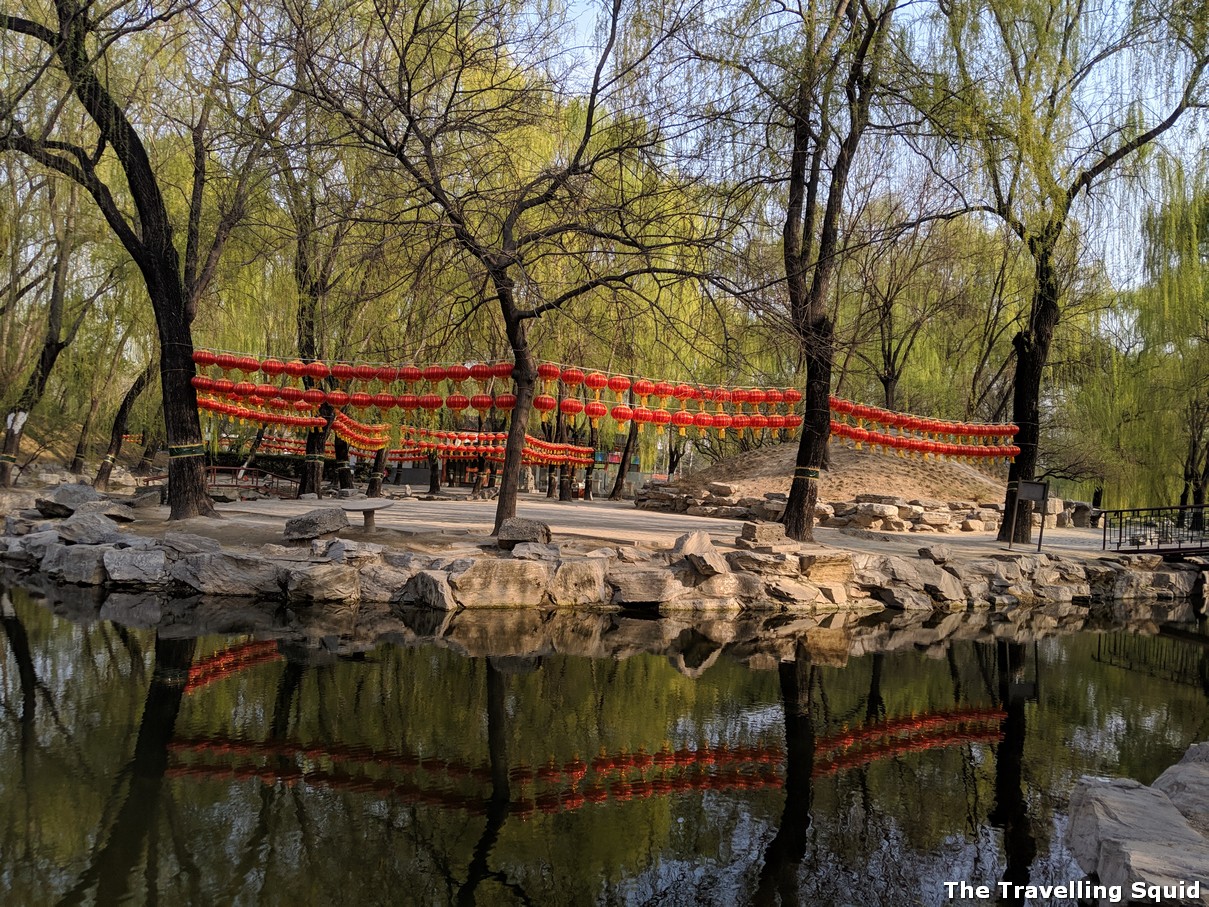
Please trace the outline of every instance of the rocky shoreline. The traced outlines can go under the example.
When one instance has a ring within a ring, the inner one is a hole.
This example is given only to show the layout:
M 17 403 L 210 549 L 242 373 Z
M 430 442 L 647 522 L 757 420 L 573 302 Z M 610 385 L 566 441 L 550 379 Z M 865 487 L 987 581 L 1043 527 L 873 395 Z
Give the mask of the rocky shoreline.
M 995 550 L 983 557 L 958 559 L 946 545 L 922 546 L 916 558 L 864 553 L 791 542 L 779 523 L 747 522 L 732 546 L 718 546 L 702 531 L 681 535 L 669 551 L 632 546 L 604 546 L 582 552 L 553 542 L 547 525 L 525 519 L 510 520 L 498 537 L 432 554 L 347 538 L 348 519 L 338 507 L 322 507 L 286 522 L 281 543 L 232 550 L 207 537 L 168 530 L 158 539 L 122 530 L 120 523 L 136 520 L 138 499 L 121 504 L 80 485 L 63 485 L 29 508 L 6 516 L 0 560 L 66 584 L 225 596 L 275 597 L 288 602 L 368 602 L 445 611 L 490 608 L 652 608 L 663 614 L 695 611 L 736 615 L 748 611 L 811 613 L 894 611 L 953 612 L 988 610 L 1007 612 L 1048 603 L 1088 606 L 1118 601 L 1172 601 L 1201 595 L 1206 577 L 1199 564 L 1166 564 L 1156 555 L 1118 555 L 1084 559 Z

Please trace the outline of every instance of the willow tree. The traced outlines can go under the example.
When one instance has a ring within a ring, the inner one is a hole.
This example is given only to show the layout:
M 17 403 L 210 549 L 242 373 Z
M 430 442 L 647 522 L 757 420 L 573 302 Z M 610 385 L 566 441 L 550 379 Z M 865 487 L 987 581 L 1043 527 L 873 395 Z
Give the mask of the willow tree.
M 733 80 L 735 105 L 726 112 L 738 143 L 754 150 L 745 165 L 757 179 L 776 188 L 770 207 L 780 210 L 781 258 L 786 296 L 784 322 L 798 344 L 805 369 L 804 423 L 784 520 L 788 536 L 798 540 L 813 540 L 814 513 L 830 430 L 830 397 L 836 331 L 830 294 L 843 250 L 849 203 L 848 190 L 863 140 L 873 127 L 873 113 L 884 99 L 896 0 L 864 0 L 809 1 L 770 12 L 762 5 L 743 5 L 734 19 L 717 23 L 697 53 Z M 764 136 L 771 136 L 772 154 L 768 156 Z M 758 123 L 751 123 L 752 109 L 760 111 Z
M 669 251 L 706 243 L 719 224 L 715 216 L 693 221 L 682 208 L 704 165 L 675 155 L 683 147 L 669 107 L 643 105 L 639 81 L 680 25 L 664 8 L 623 8 L 622 0 L 612 0 L 602 12 L 594 58 L 582 64 L 566 45 L 574 33 L 567 16 L 541 4 L 467 0 L 417 6 L 396 1 L 337 0 L 316 4 L 287 1 L 314 97 L 342 117 L 351 139 L 388 160 L 422 208 L 400 226 L 415 243 L 440 244 L 456 251 L 456 265 L 483 282 L 483 298 L 497 306 L 513 358 L 516 399 L 507 441 L 495 525 L 515 515 L 525 431 L 537 377 L 530 333 L 534 321 L 584 296 L 608 292 L 648 299 L 667 280 L 683 279 L 694 270 L 668 258 Z
M 1036 477 L 1040 434 L 1041 389 L 1054 335 L 1064 312 L 1064 284 L 1058 257 L 1072 223 L 1091 193 L 1138 158 L 1139 153 L 1172 129 L 1186 112 L 1205 105 L 1203 74 L 1209 59 L 1209 9 L 1204 3 L 1133 0 L 1106 8 L 1074 0 L 1019 0 L 1009 3 L 980 0 L 948 0 L 937 5 L 930 58 L 944 63 L 919 94 L 926 116 L 950 142 L 951 155 L 937 167 L 971 175 L 962 185 L 971 208 L 1002 220 L 1028 252 L 1034 271 L 1028 318 L 1013 338 L 1015 369 L 1012 418 L 1020 426 L 1016 441 L 1021 451 L 1010 468 L 1005 510 L 1016 509 L 1016 542 L 1029 540 L 1031 504 L 1017 501 L 1017 482 Z M 1004 520 L 999 537 L 1006 541 L 1013 520 Z

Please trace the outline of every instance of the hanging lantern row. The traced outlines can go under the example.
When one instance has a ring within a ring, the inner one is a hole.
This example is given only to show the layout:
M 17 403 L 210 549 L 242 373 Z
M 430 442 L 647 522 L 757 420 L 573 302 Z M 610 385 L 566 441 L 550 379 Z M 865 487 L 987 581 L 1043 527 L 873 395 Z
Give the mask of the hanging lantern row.
M 1011 462 L 1020 452 L 1020 448 L 1014 445 L 966 444 L 948 443 L 903 435 L 891 435 L 832 420 L 830 426 L 832 436 L 852 440 L 858 451 L 865 444 L 884 453 L 894 449 L 899 457 L 910 456 L 926 459 L 952 459 L 964 462 L 979 460 L 988 460 L 992 462 Z
M 263 359 L 251 355 L 198 349 L 193 352 L 193 362 L 201 368 L 215 367 L 222 372 L 242 373 L 249 376 L 258 372 L 271 378 L 282 376 L 293 378 L 309 377 L 317 381 L 332 378 L 340 381 L 365 383 L 376 381 L 386 384 L 401 381 L 410 385 L 424 381 L 432 385 L 447 381 L 458 387 L 469 380 L 484 385 L 493 380 L 506 380 L 511 378 L 514 363 L 505 361 L 481 362 L 470 364 L 430 365 L 423 368 L 413 365 L 402 366 L 383 364 L 311 361 L 307 362 L 297 359 L 286 361 L 271 357 Z
M 900 434 L 908 432 L 923 434 L 923 440 L 938 441 L 947 438 L 956 443 L 964 445 L 968 440 L 985 439 L 986 443 L 1006 445 L 1020 429 L 1013 423 L 985 424 L 925 418 L 906 413 L 899 413 L 832 396 L 829 399 L 830 410 L 842 421 L 847 417 L 857 429 L 864 429 L 866 423 L 898 430 Z
M 246 406 L 237 405 L 213 398 L 198 397 L 198 409 L 226 416 L 241 423 L 248 422 L 260 424 L 274 424 L 300 428 L 318 428 L 327 425 L 326 420 L 320 417 L 273 412 Z
M 389 439 L 389 426 L 384 424 L 367 424 L 356 421 L 342 412 L 337 412 L 333 421 L 333 432 L 352 447 L 363 452 L 375 452 L 387 446 Z

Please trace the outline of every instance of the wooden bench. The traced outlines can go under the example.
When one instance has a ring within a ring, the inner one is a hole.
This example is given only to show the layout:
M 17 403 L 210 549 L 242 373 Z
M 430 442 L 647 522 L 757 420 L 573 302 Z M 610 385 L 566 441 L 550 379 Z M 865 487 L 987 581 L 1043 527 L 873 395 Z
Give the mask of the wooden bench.
M 390 500 L 378 499 L 356 499 L 352 500 L 342 500 L 338 505 L 347 513 L 361 512 L 363 516 L 364 528 L 367 532 L 374 531 L 376 527 L 375 518 L 376 511 L 392 507 L 394 502 Z

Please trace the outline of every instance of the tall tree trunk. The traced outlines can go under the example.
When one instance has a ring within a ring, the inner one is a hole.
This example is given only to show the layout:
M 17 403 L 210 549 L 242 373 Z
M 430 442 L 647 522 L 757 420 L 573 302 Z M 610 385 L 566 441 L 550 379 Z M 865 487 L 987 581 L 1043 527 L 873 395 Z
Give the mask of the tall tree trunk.
M 804 422 L 789 496 L 784 517 L 787 536 L 800 541 L 813 541 L 814 512 L 818 501 L 819 470 L 825 465 L 827 445 L 830 435 L 830 409 L 829 398 L 833 343 L 833 326 L 829 318 L 823 318 L 814 335 L 814 340 L 806 345 L 806 361 L 807 377 L 804 393 Z
M 381 496 L 387 460 L 389 444 L 376 451 L 367 489 L 367 497 L 374 498 Z
M 163 443 L 162 433 L 157 428 L 148 432 L 145 445 L 135 472 L 140 475 L 147 475 L 151 473 L 154 467 L 154 458 Z
M 345 490 L 354 488 L 353 471 L 349 461 L 349 446 L 347 442 L 337 435 L 333 440 L 336 465 L 336 475 L 338 487 Z
M 1032 502 L 1019 500 L 1017 493 L 1020 481 L 1030 481 L 1035 478 L 1039 452 L 1039 409 L 1042 377 L 1055 330 L 1060 316 L 1059 302 L 1060 290 L 1053 259 L 1061 225 L 1048 230 L 1042 236 L 1029 238 L 1028 246 L 1034 260 L 1035 278 L 1030 327 L 1017 333 L 1013 340 L 1016 358 L 1016 368 L 1013 397 L 1013 420 L 1019 429 L 1014 442 L 1021 450 L 1009 468 L 1004 510 L 1005 518 L 998 535 L 999 541 L 1009 541 L 1012 523 L 1011 514 L 1016 510 L 1014 542 L 1027 543 L 1031 540 Z
M 138 398 L 151 381 L 155 373 L 156 364 L 153 360 L 136 378 L 124 396 L 115 416 L 111 431 L 108 449 L 98 469 L 93 488 L 103 491 L 107 490 L 110 475 L 123 446 L 124 437 L 130 412 Z
M 537 378 L 537 366 L 529 346 L 528 332 L 530 321 L 522 318 L 514 303 L 512 282 L 505 272 L 495 272 L 492 277 L 500 304 L 506 332 L 513 355 L 514 365 L 512 376 L 515 388 L 516 403 L 511 415 L 500 484 L 493 534 L 497 534 L 505 520 L 516 516 L 519 487 L 525 441 L 525 435 Z
M 76 475 L 83 474 L 88 453 L 92 423 L 97 414 L 100 402 L 99 398 L 94 396 L 90 401 L 90 406 L 83 423 L 75 452 L 68 471 Z
M 631 419 L 623 448 L 619 470 L 608 498 L 611 501 L 620 501 L 623 496 L 626 478 L 637 441 L 638 431 L 638 423 Z M 629 399 L 632 405 L 633 399 L 632 392 Z
M 20 442 L 30 413 L 44 395 L 47 382 L 60 354 L 74 336 L 74 332 L 64 341 L 62 333 L 71 246 L 73 231 L 71 226 L 75 192 L 73 186 L 71 210 L 64 222 L 56 224 L 56 260 L 46 318 L 46 329 L 42 347 L 33 370 L 10 412 L 6 415 L 5 434 L 0 454 L 0 487 L 11 487 L 12 473 L 20 448 Z
M 428 457 L 429 473 L 430 471 L 428 495 L 438 495 L 441 489 L 441 462 L 436 453 L 432 452 Z
M 596 454 L 597 446 L 599 442 L 599 432 L 598 425 L 590 423 L 589 430 L 589 445 L 593 451 L 592 460 L 585 470 L 583 500 L 588 501 L 593 499 L 592 487 L 595 468 Z

